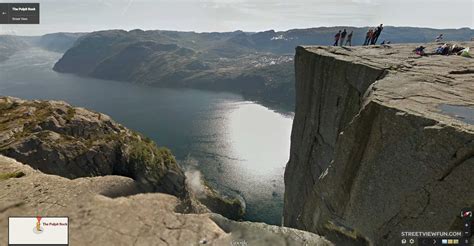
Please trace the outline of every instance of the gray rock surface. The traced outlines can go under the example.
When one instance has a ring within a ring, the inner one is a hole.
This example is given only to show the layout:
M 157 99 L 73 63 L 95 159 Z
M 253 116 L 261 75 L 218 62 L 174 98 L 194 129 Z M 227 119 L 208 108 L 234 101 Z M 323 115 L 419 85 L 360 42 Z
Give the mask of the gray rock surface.
M 284 225 L 325 235 L 331 240 L 342 245 L 347 239 L 356 238 L 362 243 L 372 243 L 376 245 L 394 245 L 399 243 L 400 231 L 446 231 L 459 229 L 460 221 L 457 217 L 460 209 L 474 205 L 474 125 L 468 124 L 474 115 L 474 60 L 454 55 L 450 56 L 431 55 L 420 57 L 411 51 L 421 44 L 344 48 L 334 47 L 298 47 L 295 60 L 296 66 L 296 112 L 292 132 L 290 160 L 285 171 L 285 192 Z M 457 114 L 442 108 L 446 105 L 462 109 Z M 429 52 L 437 48 L 437 44 L 424 44 Z M 465 47 L 474 46 L 473 42 L 457 44 Z
M 6 244 L 7 240 L 8 216 L 69 216 L 70 245 L 99 245 L 104 246 L 115 245 L 319 245 L 324 246 L 333 244 L 318 235 L 293 229 L 271 226 L 259 223 L 237 222 L 228 220 L 219 215 L 213 214 L 186 214 L 178 213 L 180 200 L 173 196 L 159 193 L 133 194 L 138 191 L 137 182 L 129 178 L 116 176 L 80 178 L 72 180 L 53 175 L 44 174 L 12 159 L 0 155 L 0 204 L 0 244 Z M 13 173 L 22 173 L 22 175 L 5 175 Z M 18 176 L 5 179 L 5 176 Z

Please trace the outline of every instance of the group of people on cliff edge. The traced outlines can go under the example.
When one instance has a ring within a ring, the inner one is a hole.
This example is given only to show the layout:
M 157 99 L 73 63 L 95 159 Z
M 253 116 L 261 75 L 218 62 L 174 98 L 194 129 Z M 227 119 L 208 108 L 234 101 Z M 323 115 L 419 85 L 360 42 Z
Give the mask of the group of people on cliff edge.
M 349 34 L 346 29 L 341 30 L 343 31 L 339 30 L 334 37 L 334 42 L 333 46 L 341 46 L 347 45 L 352 46 L 352 44 L 353 31 L 352 30 Z M 375 28 L 370 28 L 366 34 L 365 40 L 363 45 L 374 45 L 377 43 L 378 39 L 382 32 L 383 28 L 383 24 L 381 24 Z M 384 44 L 388 43 L 384 41 L 383 44 Z
M 374 45 L 376 44 L 381 33 L 383 29 L 383 24 L 380 24 L 379 26 L 373 29 L 371 28 L 367 31 L 365 41 L 363 45 Z
M 345 45 L 348 46 L 346 45 L 352 46 L 352 43 L 353 31 L 352 31 L 348 34 L 345 28 L 343 31 L 339 30 L 339 31 L 335 36 L 335 41 L 334 46 L 338 46 L 340 45 L 341 47 Z M 344 45 L 344 41 L 346 41 L 345 43 Z M 347 36 L 347 41 L 346 39 Z

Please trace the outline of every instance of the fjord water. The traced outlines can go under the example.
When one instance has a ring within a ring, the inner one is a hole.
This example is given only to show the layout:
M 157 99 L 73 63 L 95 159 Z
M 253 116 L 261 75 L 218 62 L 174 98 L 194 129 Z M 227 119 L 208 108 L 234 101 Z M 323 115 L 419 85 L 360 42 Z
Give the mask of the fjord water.
M 292 120 L 291 116 L 279 114 L 258 104 L 244 100 L 241 96 L 235 94 L 183 89 L 164 89 L 122 82 L 100 80 L 80 77 L 73 75 L 56 73 L 51 69 L 62 54 L 34 48 L 17 53 L 8 60 L 0 64 L 0 95 L 19 97 L 25 99 L 44 99 L 63 100 L 75 106 L 83 107 L 110 115 L 114 120 L 151 138 L 161 146 L 169 147 L 182 164 L 191 163 L 202 172 L 203 176 L 213 187 L 226 194 L 239 196 L 245 200 L 247 207 L 246 220 L 260 221 L 280 225 L 284 191 L 283 178 L 284 168 L 289 156 L 290 136 Z

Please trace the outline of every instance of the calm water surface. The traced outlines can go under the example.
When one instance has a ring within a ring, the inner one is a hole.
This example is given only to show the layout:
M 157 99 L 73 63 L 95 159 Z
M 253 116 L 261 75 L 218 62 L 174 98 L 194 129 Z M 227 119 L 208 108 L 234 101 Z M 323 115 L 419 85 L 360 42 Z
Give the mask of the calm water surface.
M 292 117 L 282 115 L 253 102 L 245 101 L 240 95 L 185 89 L 169 89 L 155 88 L 127 83 L 84 78 L 72 75 L 57 73 L 51 70 L 55 62 L 60 58 L 61 54 L 34 48 L 16 54 L 8 60 L 0 64 L 0 94 L 28 99 L 50 99 L 63 100 L 73 105 L 84 107 L 110 115 L 115 120 L 150 137 L 160 145 L 169 147 L 183 164 L 188 163 L 182 160 L 194 160 L 206 180 L 214 187 L 226 194 L 238 195 L 247 202 L 247 214 L 245 219 L 276 224 L 281 223 L 284 187 L 283 180 L 284 167 L 289 157 L 290 137 Z

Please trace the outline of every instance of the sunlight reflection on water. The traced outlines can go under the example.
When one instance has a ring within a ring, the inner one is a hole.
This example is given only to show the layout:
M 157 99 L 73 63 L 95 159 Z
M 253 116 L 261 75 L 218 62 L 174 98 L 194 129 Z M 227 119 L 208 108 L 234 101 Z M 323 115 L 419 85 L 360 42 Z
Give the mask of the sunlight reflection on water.
M 212 186 L 227 194 L 238 194 L 244 198 L 247 204 L 247 220 L 264 221 L 268 223 L 279 224 L 281 220 L 284 187 L 283 180 L 284 169 L 289 156 L 292 117 L 284 116 L 255 103 L 246 101 L 239 95 L 234 94 L 184 89 L 180 90 L 156 88 L 127 83 L 86 78 L 53 72 L 51 68 L 61 55 L 57 53 L 36 49 L 18 53 L 8 60 L 0 64 L 0 95 L 14 96 L 26 99 L 49 99 L 64 100 L 74 105 L 88 108 L 108 114 L 115 120 L 150 137 L 160 145 L 169 147 L 180 161 L 190 156 L 197 160 L 199 169 Z

